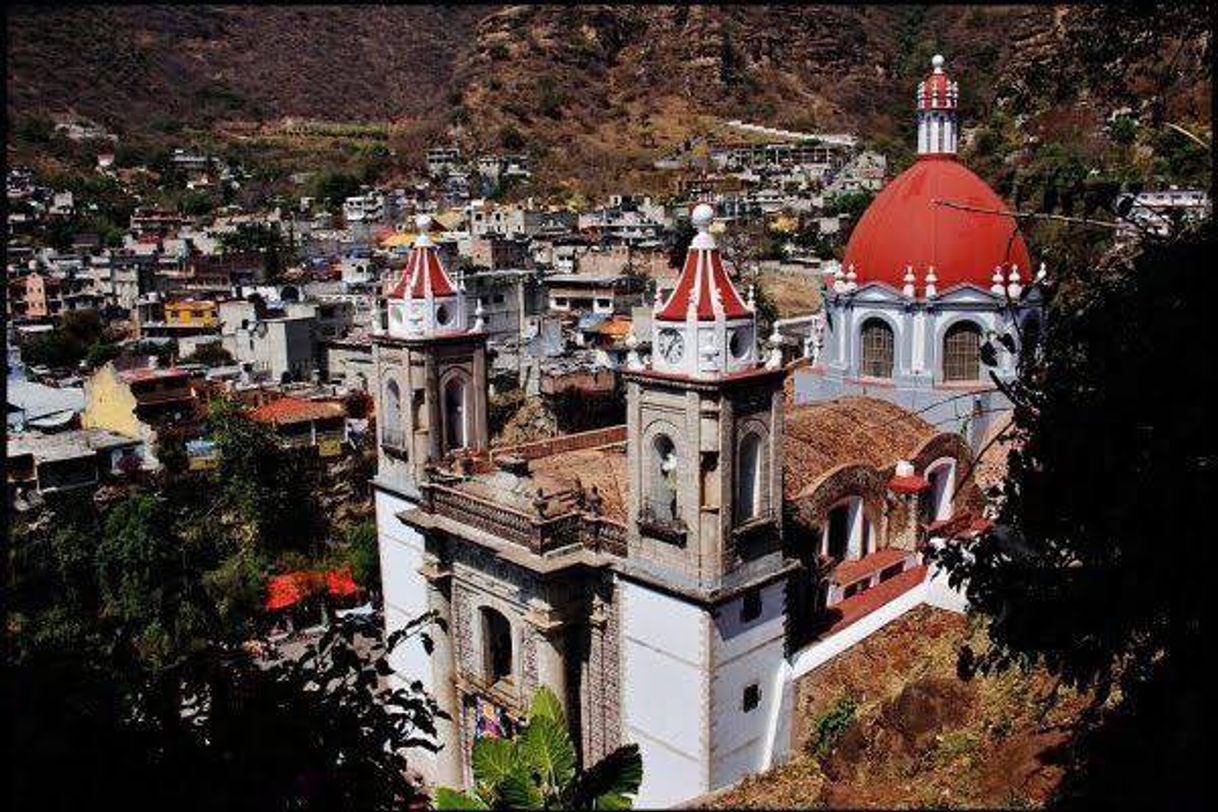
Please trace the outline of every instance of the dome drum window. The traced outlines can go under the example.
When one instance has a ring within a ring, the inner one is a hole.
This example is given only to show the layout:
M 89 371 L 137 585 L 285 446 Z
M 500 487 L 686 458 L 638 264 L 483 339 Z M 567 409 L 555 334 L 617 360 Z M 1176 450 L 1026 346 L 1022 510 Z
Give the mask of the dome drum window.
M 943 381 L 948 382 L 964 382 L 981 380 L 980 350 L 980 329 L 972 322 L 961 322 L 947 329 L 943 342 Z
M 859 374 L 866 377 L 885 378 L 893 378 L 895 353 L 895 346 L 893 330 L 887 323 L 880 319 L 872 318 L 864 322 L 860 335 L 860 357 Z

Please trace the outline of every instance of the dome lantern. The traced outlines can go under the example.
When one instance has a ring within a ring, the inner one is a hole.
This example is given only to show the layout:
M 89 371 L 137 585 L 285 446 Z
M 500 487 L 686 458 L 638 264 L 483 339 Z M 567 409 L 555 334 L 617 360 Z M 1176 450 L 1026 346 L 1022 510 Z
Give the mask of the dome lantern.
M 755 315 L 736 289 L 728 275 L 710 227 L 714 214 L 712 207 L 702 202 L 693 208 L 690 219 L 698 232 L 690 243 L 685 262 L 675 288 L 667 300 L 655 310 L 653 318 L 653 367 L 658 371 L 695 376 L 722 374 L 741 370 L 756 364 Z
M 943 70 L 944 58 L 937 54 L 932 58 L 932 72 L 917 86 L 916 99 L 918 122 L 918 152 L 919 156 L 932 155 L 955 155 L 957 151 L 958 127 L 957 113 L 958 95 L 958 86 Z

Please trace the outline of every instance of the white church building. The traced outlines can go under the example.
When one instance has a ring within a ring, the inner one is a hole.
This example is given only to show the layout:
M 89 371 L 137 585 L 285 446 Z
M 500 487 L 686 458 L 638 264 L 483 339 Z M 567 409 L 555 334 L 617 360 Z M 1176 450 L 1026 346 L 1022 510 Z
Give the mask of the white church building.
M 624 742 L 638 743 L 645 774 L 636 805 L 651 808 L 681 803 L 777 764 L 790 750 L 794 685 L 802 676 L 912 607 L 926 602 L 959 609 L 962 602 L 921 560 L 950 524 L 977 528 L 984 499 L 966 479 L 974 458 L 965 437 L 911 412 L 896 399 L 854 389 L 857 380 L 879 378 L 913 391 L 956 384 L 977 344 L 957 350 L 955 335 L 967 328 L 975 338 L 1007 317 L 1014 268 L 1026 272 L 1026 248 L 1003 268 L 1003 294 L 975 284 L 978 272 L 943 243 L 977 235 L 944 227 L 926 255 L 909 248 L 903 264 L 913 266 L 913 293 L 881 252 L 854 251 L 854 268 L 826 304 L 833 317 L 816 362 L 783 366 L 776 337 L 759 342 L 753 303 L 739 292 L 709 230 L 710 207 L 698 206 L 690 217 L 698 230 L 673 293 L 654 305 L 650 358 L 640 357 L 635 339 L 623 376 L 627 391 L 627 424 L 514 447 L 488 449 L 486 334 L 477 318 L 468 330 L 458 294 L 422 224 L 402 278 L 389 297 L 387 325 L 374 337 L 379 466 L 374 483 L 387 633 L 428 610 L 444 619 L 431 655 L 412 645 L 394 653 L 395 680 L 420 681 L 452 717 L 439 722 L 440 752 L 411 754 L 411 763 L 432 783 L 461 787 L 473 780 L 468 755 L 479 737 L 511 735 L 538 685 L 549 685 L 564 704 L 581 761 L 588 766 Z M 923 87 L 926 163 L 954 164 L 955 87 L 937 65 Z M 929 178 L 958 177 L 954 169 L 933 169 Z M 872 323 L 889 332 L 877 340 Z

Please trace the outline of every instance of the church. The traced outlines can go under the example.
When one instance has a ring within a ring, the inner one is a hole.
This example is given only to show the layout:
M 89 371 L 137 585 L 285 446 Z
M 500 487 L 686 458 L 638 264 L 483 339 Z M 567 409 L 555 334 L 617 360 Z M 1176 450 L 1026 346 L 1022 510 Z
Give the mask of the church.
M 638 743 L 645 767 L 638 807 L 679 804 L 782 762 L 790 746 L 795 681 L 921 602 L 961 610 L 964 601 L 921 560 L 927 546 L 983 525 L 984 498 L 970 477 L 975 450 L 957 426 L 939 424 L 922 405 L 966 391 L 968 399 L 994 397 L 983 378 L 979 347 L 988 332 L 1037 315 L 1036 301 L 1020 288 L 1030 260 L 1011 219 L 938 206 L 941 198 L 976 208 L 1005 208 L 999 199 L 955 160 L 957 92 L 938 59 L 918 91 L 919 161 L 878 196 L 849 242 L 846 271 L 826 298 L 827 325 L 811 358 L 784 365 L 779 336 L 759 337 L 752 298 L 739 292 L 710 231 L 712 209 L 700 204 L 690 214 L 696 230 L 674 291 L 654 304 L 650 357 L 641 357 L 635 336 L 623 376 L 627 391 L 627 424 L 513 447 L 489 449 L 486 332 L 479 313 L 463 313 L 464 299 L 429 239 L 425 217 L 374 344 L 379 462 L 374 484 L 387 633 L 429 610 L 445 621 L 431 653 L 410 644 L 393 653 L 394 679 L 420 681 L 452 719 L 438 721 L 439 752 L 410 755 L 428 782 L 459 787 L 472 782 L 469 754 L 477 738 L 512 734 L 538 685 L 550 686 L 564 704 L 581 761 L 589 766 L 622 743 Z M 1014 374 L 1017 351 L 1000 360 L 1001 374 Z

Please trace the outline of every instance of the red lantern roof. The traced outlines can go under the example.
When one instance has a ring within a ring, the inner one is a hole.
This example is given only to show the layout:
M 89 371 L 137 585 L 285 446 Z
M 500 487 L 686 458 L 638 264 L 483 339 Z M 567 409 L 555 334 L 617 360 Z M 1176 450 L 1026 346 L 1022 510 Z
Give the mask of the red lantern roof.
M 708 229 L 713 213 L 709 206 L 702 204 L 696 207 L 691 219 L 700 231 L 691 242 L 683 268 L 673 293 L 654 318 L 665 321 L 684 321 L 692 303 L 699 321 L 714 321 L 720 313 L 725 319 L 737 319 L 750 317 L 752 313 L 742 300 L 727 274 L 719 251 Z
M 412 299 L 424 299 L 430 290 L 430 295 L 437 298 L 455 295 L 455 288 L 445 273 L 434 246 L 428 241 L 422 247 L 417 240 L 407 262 L 401 279 L 390 294 L 391 298 L 405 298 L 408 292 Z
M 456 295 L 456 290 L 444 270 L 438 256 L 435 246 L 428 235 L 432 222 L 428 215 L 421 215 L 415 219 L 418 236 L 415 240 L 401 279 L 390 294 L 390 298 L 405 298 L 408 292 L 411 299 L 424 299 L 429 295 L 436 298 Z
M 988 290 L 995 267 L 1002 265 L 1005 274 L 1013 263 L 1026 279 L 1030 266 L 1029 252 L 1013 217 L 965 210 L 934 204 L 936 200 L 1002 212 L 1010 211 L 1003 201 L 988 185 L 949 154 L 924 155 L 880 192 L 857 224 L 847 246 L 843 267 L 855 269 L 858 285 L 879 281 L 901 290 L 907 267 L 913 267 L 920 296 L 926 271 L 933 266 L 940 294 L 958 284 L 971 283 Z
M 956 86 L 942 69 L 944 61 L 942 56 L 937 55 L 932 59 L 933 71 L 924 81 L 919 84 L 917 91 L 917 106 L 922 110 L 941 109 L 955 109 L 958 101 L 958 91 Z

